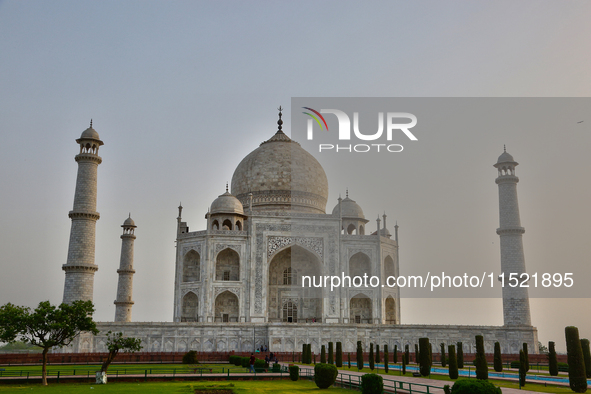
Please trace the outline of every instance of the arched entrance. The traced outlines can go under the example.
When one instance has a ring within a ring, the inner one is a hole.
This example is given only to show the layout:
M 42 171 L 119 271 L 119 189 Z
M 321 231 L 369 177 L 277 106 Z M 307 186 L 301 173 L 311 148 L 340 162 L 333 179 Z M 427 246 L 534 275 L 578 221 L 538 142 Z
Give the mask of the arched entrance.
M 224 291 L 217 296 L 215 302 L 215 322 L 238 322 L 239 314 L 239 301 L 237 296 L 233 293 L 229 291 Z
M 396 304 L 394 299 L 392 296 L 388 296 L 385 301 L 385 308 L 386 324 L 397 324 L 396 319 Z
M 319 258 L 313 253 L 297 245 L 293 245 L 282 250 L 273 257 L 269 265 L 268 300 L 268 321 L 273 322 L 304 322 L 321 321 L 323 310 L 322 289 L 308 286 L 302 288 L 302 276 L 318 277 L 321 273 L 321 264 Z
M 181 322 L 198 322 L 198 298 L 196 294 L 192 292 L 188 292 L 183 298 L 182 303 Z
M 372 318 L 372 300 L 367 296 L 363 294 L 358 294 L 350 299 L 350 322 L 358 324 L 368 324 L 373 323 Z

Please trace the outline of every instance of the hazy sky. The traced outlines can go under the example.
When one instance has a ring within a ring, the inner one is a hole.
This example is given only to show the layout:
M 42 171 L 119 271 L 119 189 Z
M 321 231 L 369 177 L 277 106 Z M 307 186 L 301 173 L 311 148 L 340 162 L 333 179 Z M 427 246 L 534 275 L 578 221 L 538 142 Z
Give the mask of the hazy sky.
M 240 160 L 276 131 L 276 107 L 288 107 L 284 119 L 289 126 L 291 97 L 586 97 L 591 95 L 591 2 L 575 1 L 320 2 L 74 1 L 0 1 L 0 257 L 0 301 L 35 306 L 41 299 L 61 303 L 68 240 L 77 166 L 73 157 L 79 152 L 75 141 L 91 120 L 105 144 L 100 151 L 98 211 L 95 289 L 96 320 L 107 321 L 114 318 L 121 226 L 130 211 L 138 227 L 136 233 L 133 319 L 137 321 L 168 321 L 172 320 L 175 228 L 179 200 L 192 231 L 203 229 L 206 208 L 221 193 Z M 498 206 L 494 164 L 505 142 L 518 163 L 519 193 L 527 265 L 559 266 L 565 261 L 587 264 L 591 194 L 588 177 L 591 120 L 583 116 L 549 131 L 505 129 L 499 138 L 476 134 L 470 149 L 455 149 L 457 136 L 449 135 L 437 159 L 402 161 L 377 172 L 374 185 L 365 180 L 330 181 L 335 168 L 326 168 L 330 189 L 329 212 L 347 186 L 370 219 L 384 210 L 401 225 L 400 273 L 438 254 L 467 265 L 478 255 L 482 264 L 498 265 Z M 402 323 L 503 324 L 500 299 L 426 300 L 407 299 L 402 302 Z M 539 328 L 540 341 L 555 340 L 559 349 L 564 348 L 564 325 L 578 325 L 583 337 L 591 337 L 588 299 L 575 302 L 585 310 L 576 310 L 568 300 L 532 299 L 532 323 Z M 374 207 L 373 201 L 384 182 L 404 185 L 382 205 Z

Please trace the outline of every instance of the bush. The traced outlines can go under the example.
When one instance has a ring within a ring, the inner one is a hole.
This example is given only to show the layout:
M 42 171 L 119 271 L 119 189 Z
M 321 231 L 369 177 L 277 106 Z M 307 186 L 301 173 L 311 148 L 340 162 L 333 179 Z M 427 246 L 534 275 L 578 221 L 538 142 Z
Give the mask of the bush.
M 451 394 L 451 389 L 449 385 L 445 385 L 443 386 L 444 394 Z
M 497 372 L 502 372 L 503 368 L 502 361 L 501 349 L 499 341 L 495 342 L 494 353 L 494 370 Z
M 197 359 L 197 352 L 193 350 L 192 350 L 184 354 L 182 360 L 183 365 L 184 364 L 197 364 L 199 363 Z
M 342 347 L 342 343 L 341 342 L 337 342 L 336 345 L 336 356 L 335 363 L 338 368 L 342 367 L 343 361 Z
M 480 380 L 462 379 L 455 382 L 451 390 L 451 394 L 503 394 L 500 388 L 496 387 L 491 383 L 485 380 Z
M 234 359 L 233 364 L 236 366 L 241 366 L 242 364 L 242 357 L 240 356 L 234 356 Z
M 257 370 L 261 370 L 265 368 L 265 363 L 267 366 L 266 368 L 268 368 L 268 364 L 263 360 L 265 359 L 255 359 L 255 361 L 254 368 Z
M 578 393 L 586 392 L 587 388 L 586 372 L 585 367 L 582 348 L 579 336 L 578 328 L 573 326 L 565 327 L 565 331 L 567 350 L 567 357 L 569 369 L 569 381 L 571 390 Z
M 464 368 L 463 347 L 463 343 L 462 342 L 458 342 L 457 345 L 457 362 L 459 370 Z
M 478 335 L 475 337 L 476 341 L 476 356 L 475 360 L 476 374 L 477 379 L 482 380 L 488 380 L 488 367 L 487 362 L 485 356 L 483 335 Z
M 561 362 L 559 362 L 557 363 L 558 371 L 563 372 L 569 372 L 569 368 L 567 363 Z
M 366 374 L 361 377 L 361 385 L 360 387 L 362 394 L 383 394 L 383 377 L 376 374 Z
M 557 376 L 558 374 L 558 369 L 557 358 L 555 348 L 555 343 L 551 340 L 548 347 L 549 351 L 548 355 L 549 367 L 549 372 L 551 376 Z
M 420 367 L 420 372 L 422 376 L 429 376 L 430 374 L 431 367 L 430 350 L 429 352 L 430 344 L 428 338 L 419 338 L 419 345 Z
M 238 357 L 239 356 L 231 355 L 229 357 L 229 363 L 235 365 L 236 365 L 236 360 Z
M 372 371 L 375 369 L 373 343 L 370 343 L 369 361 L 369 366 Z
M 511 368 L 515 369 L 519 369 L 520 365 L 520 361 L 516 360 L 517 361 L 511 361 L 510 366 Z
M 334 355 L 333 342 L 329 342 L 328 345 L 328 363 L 330 364 L 334 364 Z
M 456 354 L 454 345 L 449 345 L 448 347 L 449 359 L 449 365 L 448 372 L 450 379 L 454 380 L 458 378 L 458 370 Z
M 249 368 L 250 360 L 250 358 L 248 357 L 241 357 L 241 366 L 245 368 Z
M 281 365 L 278 363 L 274 363 L 272 367 L 272 372 L 277 373 L 277 372 L 281 372 Z
M 294 366 L 290 366 L 289 369 L 290 379 L 293 381 L 297 381 L 299 378 L 299 367 L 296 365 L 292 365 Z
M 316 384 L 320 389 L 324 389 L 328 388 L 333 385 L 336 380 L 338 374 L 338 370 L 335 366 L 331 364 L 319 363 L 314 368 L 314 379 Z

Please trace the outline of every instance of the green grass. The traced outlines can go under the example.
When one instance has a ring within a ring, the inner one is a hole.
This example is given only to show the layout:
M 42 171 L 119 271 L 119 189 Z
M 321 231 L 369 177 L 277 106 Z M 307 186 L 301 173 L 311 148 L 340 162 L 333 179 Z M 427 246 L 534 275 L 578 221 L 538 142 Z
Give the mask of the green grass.
M 39 384 L 11 386 L 5 385 L 0 385 L 0 393 L 22 393 L 35 392 L 69 394 L 84 392 L 93 394 L 104 393 L 122 393 L 126 394 L 141 393 L 155 394 L 159 393 L 176 394 L 193 394 L 195 389 L 216 388 L 230 389 L 237 394 L 262 394 L 273 393 L 300 394 L 313 392 L 326 393 L 326 390 L 320 391 L 312 381 L 302 380 L 295 382 L 287 380 L 276 380 L 274 381 L 245 381 L 223 382 L 197 382 L 193 383 L 181 382 L 127 383 L 110 383 L 106 385 L 82 384 L 51 384 L 45 387 Z M 327 392 L 333 394 L 351 394 L 350 390 L 332 387 Z

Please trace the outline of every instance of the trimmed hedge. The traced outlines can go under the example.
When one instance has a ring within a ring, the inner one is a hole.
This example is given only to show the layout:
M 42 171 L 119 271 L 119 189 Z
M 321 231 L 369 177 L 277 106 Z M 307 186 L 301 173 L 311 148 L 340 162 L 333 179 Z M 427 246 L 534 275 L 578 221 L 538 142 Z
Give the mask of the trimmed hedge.
M 583 355 L 586 371 L 586 376 L 587 378 L 591 378 L 591 360 L 590 343 L 588 339 L 581 339 L 580 341 L 581 343 Z
M 500 343 L 497 341 L 496 343 L 495 341 L 494 354 L 494 370 L 497 372 L 502 372 L 503 369 L 502 358 Z
M 375 369 L 374 356 L 374 348 L 373 343 L 370 343 L 369 362 L 369 366 L 372 371 Z
M 289 370 L 290 378 L 292 381 L 297 381 L 299 378 L 299 367 L 296 365 L 292 365 L 294 366 L 289 366 Z
M 384 369 L 385 373 L 388 373 L 389 367 L 389 359 L 388 346 L 386 343 L 384 346 L 384 355 L 383 353 L 384 359 Z
M 241 366 L 245 368 L 249 368 L 250 362 L 250 357 L 241 357 Z
M 395 365 L 398 361 L 398 350 L 397 345 L 395 345 L 393 355 L 393 362 Z
M 526 368 L 526 361 L 525 352 L 521 348 L 519 356 L 520 360 L 519 375 L 519 381 L 520 387 L 521 387 L 525 386 L 526 382 L 527 369 Z
M 420 370 L 420 374 L 423 376 L 429 376 L 431 368 L 430 347 L 429 338 L 419 338 L 419 344 Z
M 375 362 L 376 363 L 380 363 L 380 349 L 379 344 L 376 344 Z
M 383 377 L 373 373 L 371 374 L 366 374 L 361 377 L 361 383 L 360 387 L 362 394 L 383 394 Z
M 410 361 L 410 355 L 409 344 L 405 345 L 405 355 L 404 355 L 406 359 L 406 364 L 408 365 Z
M 338 368 L 342 367 L 343 361 L 342 347 L 342 343 L 341 342 L 337 342 L 336 345 L 336 352 L 335 363 Z
M 464 368 L 463 346 L 463 344 L 462 342 L 458 342 L 457 345 L 457 360 L 459 370 Z
M 474 362 L 476 369 L 476 375 L 477 379 L 482 380 L 488 380 L 488 367 L 487 362 L 485 357 L 484 342 L 482 334 L 475 336 L 476 344 L 476 356 Z
M 326 350 L 325 345 L 322 345 L 321 348 L 321 353 L 320 362 L 321 364 L 325 364 L 326 362 Z
M 363 357 L 363 350 L 361 341 L 358 341 L 357 344 L 357 352 L 356 359 L 357 367 L 359 371 L 363 369 L 364 364 Z
M 338 374 L 338 370 L 335 366 L 331 364 L 319 363 L 314 368 L 314 379 L 316 384 L 320 389 L 324 389 L 328 388 L 333 385 L 336 380 Z
M 556 353 L 555 348 L 555 343 L 551 340 L 548 345 L 549 353 L 548 352 L 549 368 L 549 372 L 551 376 L 557 376 L 558 374 L 558 366 Z
M 197 364 L 199 363 L 197 359 L 197 352 L 193 350 L 191 350 L 183 355 L 182 362 L 184 364 Z
M 456 355 L 455 346 L 453 345 L 449 345 L 448 347 L 449 359 L 449 365 L 448 372 L 450 379 L 454 380 L 458 378 L 458 373 L 459 375 L 458 368 Z
M 445 345 L 446 344 L 442 343 L 440 345 L 441 351 L 440 349 L 441 357 L 441 363 L 442 367 L 446 367 L 446 360 Z
M 523 343 L 523 349 L 525 358 L 525 362 L 526 372 L 529 371 L 530 367 L 529 364 L 529 360 L 528 347 L 527 343 Z
M 571 390 L 578 393 L 584 393 L 587 389 L 586 371 L 582 348 L 579 336 L 578 328 L 573 326 L 569 326 L 565 328 L 565 332 L 567 349 L 567 357 L 569 369 L 569 381 Z
M 485 380 L 462 379 L 455 382 L 451 390 L 451 394 L 503 394 L 500 388 L 496 387 L 491 383 Z
M 330 364 L 334 364 L 334 355 L 333 342 L 329 342 L 328 345 L 328 363 Z

